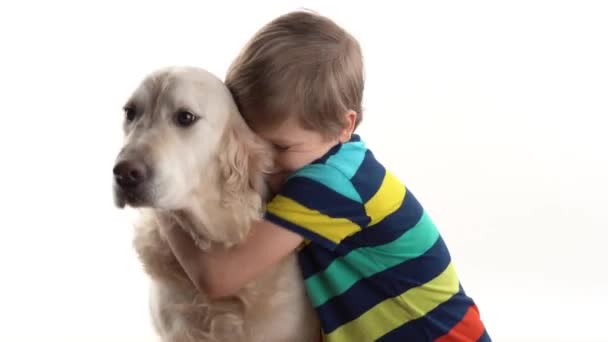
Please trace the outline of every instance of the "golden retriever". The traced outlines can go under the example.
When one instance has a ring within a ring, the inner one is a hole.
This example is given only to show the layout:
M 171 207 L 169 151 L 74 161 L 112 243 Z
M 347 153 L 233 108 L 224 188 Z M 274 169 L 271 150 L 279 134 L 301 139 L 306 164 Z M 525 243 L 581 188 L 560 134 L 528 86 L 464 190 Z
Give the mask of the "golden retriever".
M 251 221 L 262 216 L 267 188 L 262 174 L 272 163 L 271 149 L 250 130 L 241 117 L 230 93 L 221 80 L 205 70 L 192 67 L 171 67 L 159 70 L 146 77 L 125 105 L 124 145 L 118 155 L 114 169 L 114 192 L 116 205 L 122 208 L 127 205 L 138 209 L 140 215 L 135 234 L 134 246 L 152 283 L 150 298 L 151 317 L 158 334 L 164 342 L 237 341 L 242 342 L 311 341 L 318 337 L 319 328 L 315 313 L 307 297 L 294 254 L 229 298 L 211 300 L 195 288 L 171 251 L 163 235 L 162 225 L 177 225 L 188 232 L 200 248 L 223 246 L 229 247 L 239 243 L 247 236 Z

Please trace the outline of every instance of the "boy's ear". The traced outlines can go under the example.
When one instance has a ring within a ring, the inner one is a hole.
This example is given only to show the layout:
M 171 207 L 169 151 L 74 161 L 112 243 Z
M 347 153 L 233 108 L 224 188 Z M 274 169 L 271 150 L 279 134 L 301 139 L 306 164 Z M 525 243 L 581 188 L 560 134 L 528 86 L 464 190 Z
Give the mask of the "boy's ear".
M 350 140 L 355 128 L 356 118 L 357 118 L 357 114 L 354 110 L 349 110 L 349 111 L 345 113 L 345 118 L 344 122 L 347 124 L 340 134 L 339 140 L 343 143 L 348 141 Z

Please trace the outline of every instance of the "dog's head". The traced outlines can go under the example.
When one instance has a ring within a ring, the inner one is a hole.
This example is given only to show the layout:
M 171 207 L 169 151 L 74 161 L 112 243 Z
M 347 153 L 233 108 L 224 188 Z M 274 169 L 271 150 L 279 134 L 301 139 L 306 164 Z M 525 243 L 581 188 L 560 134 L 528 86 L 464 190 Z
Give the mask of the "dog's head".
M 115 202 L 117 206 L 148 207 L 167 210 L 181 210 L 190 207 L 193 201 L 201 205 L 201 195 L 213 200 L 226 202 L 242 201 L 250 194 L 262 191 L 263 187 L 262 171 L 270 162 L 269 148 L 251 132 L 240 116 L 230 93 L 221 80 L 205 70 L 196 68 L 166 68 L 149 75 L 134 92 L 124 107 L 124 145 L 118 156 L 113 170 Z

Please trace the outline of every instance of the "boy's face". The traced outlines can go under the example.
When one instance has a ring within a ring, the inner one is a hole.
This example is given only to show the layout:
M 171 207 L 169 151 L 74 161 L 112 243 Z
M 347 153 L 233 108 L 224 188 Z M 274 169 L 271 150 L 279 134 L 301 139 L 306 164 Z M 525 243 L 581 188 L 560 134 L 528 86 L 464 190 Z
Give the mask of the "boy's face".
M 288 175 L 292 173 L 326 154 L 332 147 L 339 143 L 340 138 L 328 139 L 318 132 L 302 128 L 297 119 L 289 119 L 277 128 L 265 130 L 257 128 L 256 133 L 273 145 L 276 151 L 274 171 L 269 180 L 271 187 L 275 192 Z

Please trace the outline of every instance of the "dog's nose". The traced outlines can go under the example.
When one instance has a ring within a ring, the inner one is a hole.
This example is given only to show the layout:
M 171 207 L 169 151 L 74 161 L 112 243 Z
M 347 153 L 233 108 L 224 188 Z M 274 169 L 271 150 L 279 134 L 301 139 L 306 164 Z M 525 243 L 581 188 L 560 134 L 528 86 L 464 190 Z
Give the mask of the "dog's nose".
M 113 172 L 116 181 L 121 187 L 126 188 L 132 188 L 137 186 L 144 182 L 148 177 L 148 170 L 145 164 L 142 162 L 130 160 L 123 160 L 115 165 Z

